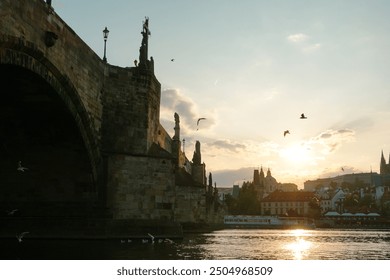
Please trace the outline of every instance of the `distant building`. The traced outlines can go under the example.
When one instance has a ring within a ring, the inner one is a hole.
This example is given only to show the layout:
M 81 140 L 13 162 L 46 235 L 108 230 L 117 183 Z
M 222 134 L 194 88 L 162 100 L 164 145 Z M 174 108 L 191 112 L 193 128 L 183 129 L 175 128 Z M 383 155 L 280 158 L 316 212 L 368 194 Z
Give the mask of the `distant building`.
M 300 216 L 308 216 L 310 209 L 310 202 L 319 202 L 316 196 L 313 192 L 303 191 L 295 191 L 285 192 L 278 190 L 271 193 L 267 196 L 262 199 L 261 204 L 261 211 L 262 215 L 277 215 Z
M 325 213 L 329 211 L 337 211 L 341 213 L 343 212 L 343 203 L 346 197 L 345 192 L 341 189 L 339 188 L 335 190 L 327 190 L 321 189 L 316 191 L 315 193 L 319 200 L 321 211 L 321 213 Z
M 264 197 L 270 193 L 276 190 L 280 187 L 280 183 L 278 183 L 276 179 L 271 175 L 271 172 L 269 168 L 268 168 L 266 177 L 265 175 L 262 166 L 260 170 L 260 173 L 258 169 L 254 170 L 253 180 L 253 184 L 257 192 L 260 199 Z
M 232 197 L 234 198 L 238 198 L 240 191 L 239 185 L 233 185 L 232 193 Z
M 388 186 L 380 186 L 375 188 L 374 198 L 376 202 L 377 206 L 380 206 L 383 199 L 384 198 L 386 198 L 386 194 L 387 196 L 390 192 L 390 187 Z
M 318 179 L 314 180 L 309 180 L 304 183 L 304 191 L 314 191 L 319 189 L 323 187 L 328 188 L 335 188 L 342 187 L 347 184 L 351 185 L 355 187 L 369 187 L 390 186 L 390 158 L 387 164 L 382 150 L 381 154 L 380 165 L 380 173 L 375 172 L 359 173 L 345 174 L 333 177 L 323 178 Z
M 296 184 L 290 183 L 281 183 L 278 187 L 278 189 L 286 192 L 293 191 L 298 191 L 298 186 Z
M 380 164 L 380 174 L 382 175 L 386 175 L 390 174 L 390 154 L 389 157 L 389 163 L 386 163 L 386 161 L 384 157 L 383 151 L 382 149 Z
M 218 187 L 218 196 L 221 201 L 225 201 L 225 197 L 228 195 L 234 196 L 233 195 L 233 190 L 235 189 L 229 188 L 222 188 Z
M 330 209 L 333 210 L 340 212 L 338 213 L 343 213 L 344 211 L 344 201 L 346 197 L 346 195 L 344 191 L 340 189 L 338 189 L 335 194 L 331 197 Z
M 382 182 L 381 177 L 378 173 L 374 172 L 367 173 L 359 173 L 347 174 L 334 177 L 315 179 L 317 180 L 309 180 L 304 182 L 304 191 L 313 191 L 317 190 L 321 188 L 331 188 L 335 189 L 341 187 L 346 184 L 354 186 L 368 187 L 369 186 L 381 185 Z
M 380 174 L 381 176 L 380 181 L 382 186 L 390 186 L 390 155 L 389 157 L 389 161 L 387 164 L 385 158 L 384 159 L 383 150 L 381 154 L 380 167 Z

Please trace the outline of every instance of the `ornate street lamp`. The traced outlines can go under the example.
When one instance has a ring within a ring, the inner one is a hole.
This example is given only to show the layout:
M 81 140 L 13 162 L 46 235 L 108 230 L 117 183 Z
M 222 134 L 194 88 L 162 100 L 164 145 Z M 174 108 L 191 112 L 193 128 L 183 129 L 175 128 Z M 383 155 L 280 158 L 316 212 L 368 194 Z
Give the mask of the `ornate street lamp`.
M 107 62 L 106 53 L 106 42 L 108 37 L 109 31 L 106 26 L 104 30 L 103 29 L 104 45 L 104 52 L 103 61 L 106 62 Z

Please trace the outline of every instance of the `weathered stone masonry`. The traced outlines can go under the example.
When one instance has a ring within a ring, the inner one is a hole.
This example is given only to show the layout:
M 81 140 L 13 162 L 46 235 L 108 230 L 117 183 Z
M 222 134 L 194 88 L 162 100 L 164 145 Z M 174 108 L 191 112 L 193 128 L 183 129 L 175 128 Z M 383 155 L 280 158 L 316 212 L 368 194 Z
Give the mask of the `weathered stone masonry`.
M 153 60 L 146 57 L 148 28 L 144 27 L 139 67 L 121 68 L 104 63 L 43 0 L 0 0 L 0 70 L 6 71 L 10 65 L 15 69 L 23 69 L 40 76 L 59 98 L 76 125 L 84 145 L 92 174 L 92 186 L 88 188 L 88 203 L 96 205 L 114 220 L 123 219 L 170 221 L 184 223 L 203 223 L 216 218 L 207 216 L 205 166 L 202 162 L 190 162 L 181 150 L 180 137 L 173 140 L 159 122 L 161 87 L 153 72 Z M 56 204 L 66 184 L 71 183 L 76 189 L 81 183 L 64 175 L 56 175 L 53 166 L 53 189 L 58 190 L 52 203 Z M 38 169 L 40 163 L 39 154 L 28 154 Z M 9 180 L 14 180 L 12 175 L 0 175 L 0 185 Z M 62 152 L 64 157 L 73 151 L 65 152 L 55 145 L 53 156 Z M 66 163 L 62 163 L 61 169 L 78 170 Z M 34 181 L 29 185 L 39 187 L 40 181 L 31 177 Z M 77 189 L 73 195 L 72 201 L 77 201 Z M 20 95 L 29 97 L 30 92 L 25 92 Z M 63 199 L 62 204 L 66 205 L 70 201 Z M 3 166 L 9 162 L 0 162 Z M 7 94 L 12 97 L 12 91 Z

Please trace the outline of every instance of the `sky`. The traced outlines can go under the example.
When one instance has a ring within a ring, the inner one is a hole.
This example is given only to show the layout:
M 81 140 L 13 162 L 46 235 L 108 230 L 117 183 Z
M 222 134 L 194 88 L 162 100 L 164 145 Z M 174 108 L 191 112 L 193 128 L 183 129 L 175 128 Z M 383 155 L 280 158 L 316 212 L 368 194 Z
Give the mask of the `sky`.
M 304 181 L 359 172 L 379 172 L 381 150 L 388 161 L 390 152 L 390 28 L 390 1 L 330 0 L 323 1 L 253 0 L 228 1 L 220 0 L 139 0 L 93 1 L 53 0 L 53 10 L 102 58 L 104 45 L 102 29 L 107 26 L 110 31 L 107 42 L 107 59 L 109 64 L 125 67 L 133 66 L 133 60 L 138 59 L 142 36 L 142 23 L 147 16 L 151 33 L 149 40 L 149 55 L 153 56 L 156 76 L 161 84 L 160 122 L 170 135 L 174 135 L 174 112 L 180 115 L 181 136 L 185 141 L 184 150 L 188 159 L 192 159 L 196 141 L 200 140 L 202 159 L 218 187 L 229 187 L 253 179 L 253 171 L 262 167 L 265 172 L 268 168 L 279 183 L 295 183 L 302 189 Z M 308 119 L 299 119 L 303 112 Z M 197 125 L 198 118 L 205 118 Z M 286 129 L 291 133 L 283 135 Z

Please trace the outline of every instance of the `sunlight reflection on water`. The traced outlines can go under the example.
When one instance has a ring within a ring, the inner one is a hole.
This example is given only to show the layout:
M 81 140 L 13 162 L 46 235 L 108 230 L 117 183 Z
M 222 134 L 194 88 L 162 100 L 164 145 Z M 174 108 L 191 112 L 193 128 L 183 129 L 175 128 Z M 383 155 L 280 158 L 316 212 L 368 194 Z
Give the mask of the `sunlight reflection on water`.
M 312 233 L 306 230 L 302 229 L 294 229 L 296 230 L 291 230 L 291 235 L 295 237 L 295 240 L 286 244 L 284 247 L 292 253 L 293 257 L 293 259 L 297 260 L 301 260 L 302 259 L 306 256 L 308 255 L 308 251 L 312 248 L 312 242 L 306 240 L 305 237 L 313 235 L 312 234 Z
M 183 240 L 178 240 L 171 244 L 167 243 L 144 244 L 136 240 L 122 244 L 120 240 L 38 240 L 26 239 L 23 243 L 19 244 L 16 239 L 8 240 L 0 240 L 0 247 L 4 249 L 0 251 L 1 259 L 140 259 L 189 259 L 193 260 L 208 259 L 221 260 L 225 259 L 258 260 L 373 260 L 390 260 L 390 231 L 380 230 L 278 230 L 253 229 L 227 229 L 201 234 L 187 234 Z
M 341 259 L 345 260 L 356 259 L 390 259 L 390 231 L 340 230 L 305 230 L 301 229 L 289 230 L 261 230 L 251 229 L 247 230 L 239 229 L 230 229 L 215 232 L 204 235 L 205 243 L 199 245 L 204 259 L 258 259 L 291 260 L 319 260 L 323 259 L 334 260 Z

